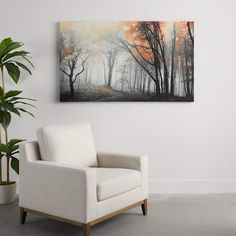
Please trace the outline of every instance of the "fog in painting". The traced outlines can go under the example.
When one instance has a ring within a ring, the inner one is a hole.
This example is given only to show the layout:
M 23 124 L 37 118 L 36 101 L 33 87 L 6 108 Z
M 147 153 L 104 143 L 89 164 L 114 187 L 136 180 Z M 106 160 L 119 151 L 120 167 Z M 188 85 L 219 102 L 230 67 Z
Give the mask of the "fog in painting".
M 121 101 L 151 101 L 155 102 L 162 101 L 172 102 L 177 101 L 183 101 L 190 102 L 194 100 L 194 23 L 189 21 L 178 21 L 174 22 L 160 21 L 130 21 L 108 22 L 79 21 L 77 22 L 60 22 L 60 100 L 65 102 L 86 101 L 102 102 Z

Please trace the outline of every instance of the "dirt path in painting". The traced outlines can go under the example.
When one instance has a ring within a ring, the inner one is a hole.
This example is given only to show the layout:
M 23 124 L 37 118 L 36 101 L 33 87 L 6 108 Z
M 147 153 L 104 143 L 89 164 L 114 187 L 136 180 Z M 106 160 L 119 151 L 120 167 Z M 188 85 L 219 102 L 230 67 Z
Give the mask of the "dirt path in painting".
M 110 88 L 103 86 L 99 86 L 91 84 L 90 85 L 86 85 L 86 87 L 81 86 L 77 92 L 76 94 L 76 98 L 80 101 L 128 101 L 144 101 L 149 99 L 147 99 L 147 95 L 141 95 L 138 93 L 130 93 L 114 90 Z
M 156 97 L 153 93 L 149 95 L 147 94 L 142 94 L 133 92 L 133 93 L 119 91 L 105 86 L 91 84 L 87 84 L 85 85 L 81 85 L 75 92 L 75 97 L 71 99 L 71 96 L 69 92 L 61 94 L 60 99 L 60 101 L 64 102 L 118 102 L 122 101 L 133 102 L 141 101 L 146 102 L 150 101 L 153 102 L 157 101 L 162 102 L 185 102 L 187 101 L 192 102 L 193 100 L 192 98 L 186 99 L 186 97 L 178 97 L 176 96 L 167 100 L 167 98 L 165 97 L 159 96 L 161 97 Z

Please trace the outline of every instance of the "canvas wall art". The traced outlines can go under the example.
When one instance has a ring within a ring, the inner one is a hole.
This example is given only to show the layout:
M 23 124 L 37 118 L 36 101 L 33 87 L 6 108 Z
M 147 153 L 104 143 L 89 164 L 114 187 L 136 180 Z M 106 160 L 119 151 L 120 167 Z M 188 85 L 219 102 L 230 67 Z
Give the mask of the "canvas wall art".
M 60 101 L 67 102 L 84 102 L 88 101 L 97 102 L 127 101 L 178 102 L 176 101 L 191 102 L 194 100 L 194 22 L 190 21 L 178 21 L 174 22 L 160 21 L 129 21 L 107 22 L 79 21 L 77 22 L 60 22 Z

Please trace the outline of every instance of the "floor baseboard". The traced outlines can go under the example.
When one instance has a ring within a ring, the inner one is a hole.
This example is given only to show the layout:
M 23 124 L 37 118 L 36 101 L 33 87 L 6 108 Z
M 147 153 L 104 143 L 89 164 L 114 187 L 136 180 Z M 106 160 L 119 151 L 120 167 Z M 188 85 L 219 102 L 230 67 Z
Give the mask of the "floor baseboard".
M 204 180 L 155 180 L 151 179 L 150 181 L 149 179 L 149 193 L 168 193 L 194 193 L 198 194 L 217 193 L 236 193 L 236 180 Z M 18 188 L 18 184 L 17 187 L 17 194 L 19 193 Z
M 149 193 L 195 193 L 199 194 L 214 193 L 236 193 L 236 180 L 149 180 Z

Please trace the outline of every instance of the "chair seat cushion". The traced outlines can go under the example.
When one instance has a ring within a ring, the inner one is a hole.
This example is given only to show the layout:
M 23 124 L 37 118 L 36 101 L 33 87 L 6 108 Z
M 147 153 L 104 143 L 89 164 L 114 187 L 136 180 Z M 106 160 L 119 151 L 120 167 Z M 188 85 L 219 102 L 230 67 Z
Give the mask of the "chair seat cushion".
M 139 171 L 135 170 L 120 168 L 94 168 L 96 169 L 97 177 L 97 197 L 98 201 L 102 201 L 104 200 L 137 188 L 137 187 L 141 186 L 141 174 Z

